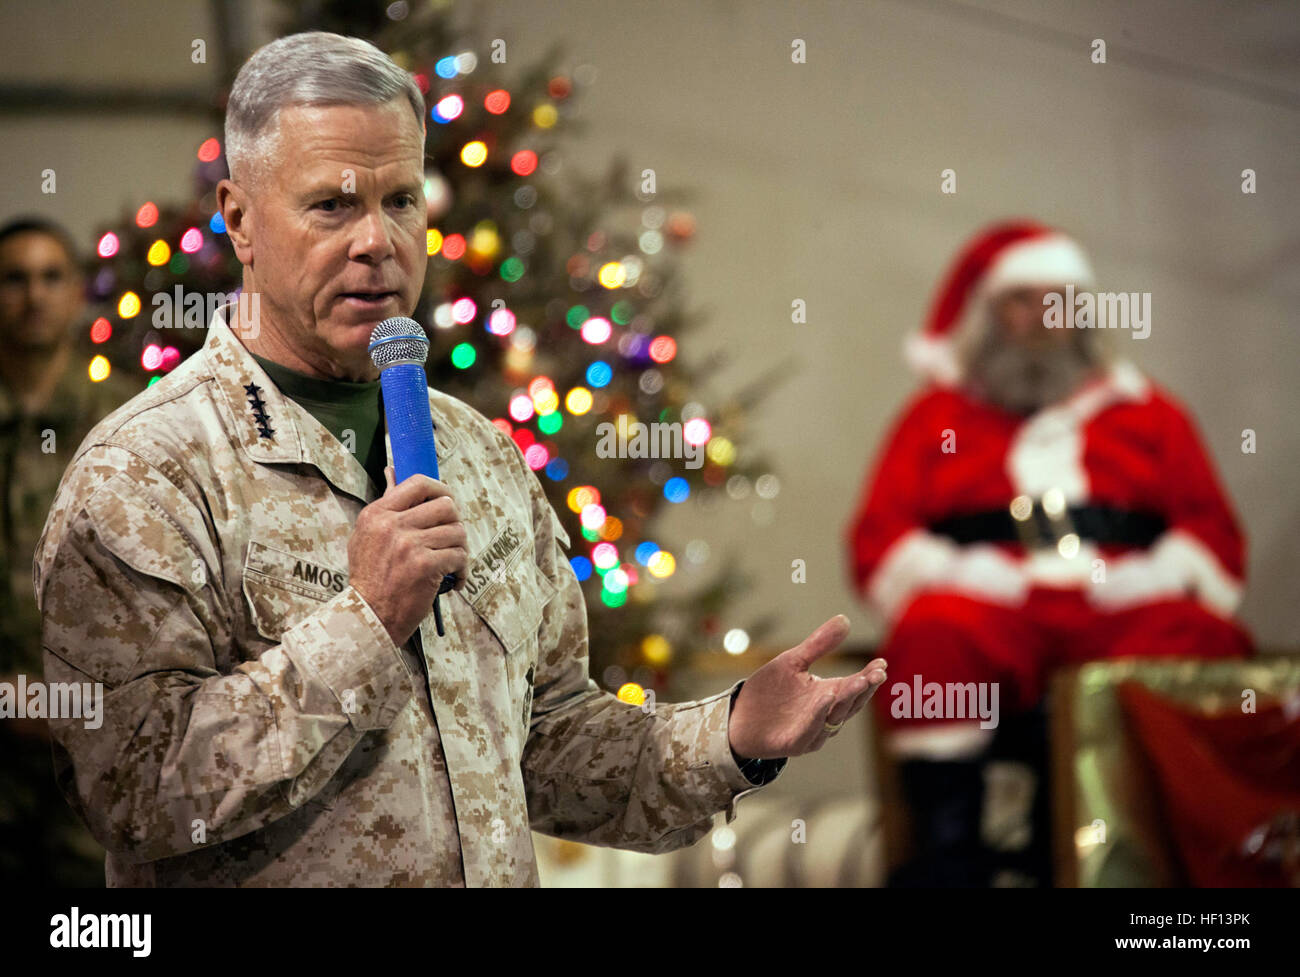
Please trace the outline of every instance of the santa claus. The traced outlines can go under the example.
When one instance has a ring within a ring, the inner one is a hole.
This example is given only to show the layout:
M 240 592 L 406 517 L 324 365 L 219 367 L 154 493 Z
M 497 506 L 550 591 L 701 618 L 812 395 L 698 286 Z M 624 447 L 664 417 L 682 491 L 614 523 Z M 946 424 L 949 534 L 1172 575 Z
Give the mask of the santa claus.
M 888 625 L 883 651 L 895 686 L 874 697 L 912 815 L 916 858 L 893 877 L 896 884 L 987 885 L 1000 860 L 980 836 L 985 760 L 1022 718 L 1039 715 L 1049 673 L 1063 665 L 1119 656 L 1237 657 L 1251 653 L 1250 635 L 1232 618 L 1242 595 L 1245 540 L 1187 409 L 1127 361 L 1105 355 L 1096 328 L 1051 328 L 1067 285 L 1079 292 L 1093 287 L 1093 272 L 1082 249 L 1062 232 L 1022 220 L 987 228 L 965 247 L 940 288 L 924 330 L 907 341 L 907 357 L 929 382 L 904 408 L 877 459 L 848 532 L 853 582 Z M 1045 882 L 1045 849 L 1041 836 L 1021 875 Z M 992 720 L 965 707 L 977 702 L 994 705 Z M 1043 769 L 1042 742 L 1023 755 Z M 1038 811 L 1046 809 L 1045 791 L 1039 788 Z

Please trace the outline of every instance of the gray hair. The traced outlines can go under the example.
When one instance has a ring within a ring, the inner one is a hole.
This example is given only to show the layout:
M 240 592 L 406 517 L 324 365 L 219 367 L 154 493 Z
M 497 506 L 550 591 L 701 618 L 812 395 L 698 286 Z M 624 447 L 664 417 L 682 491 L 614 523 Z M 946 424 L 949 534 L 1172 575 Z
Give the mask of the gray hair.
M 425 99 L 414 79 L 374 45 L 362 39 L 316 30 L 287 36 L 262 46 L 242 65 L 230 93 L 225 118 L 225 152 L 232 179 L 246 180 L 277 150 L 279 111 L 289 105 L 381 105 L 405 94 L 423 133 Z

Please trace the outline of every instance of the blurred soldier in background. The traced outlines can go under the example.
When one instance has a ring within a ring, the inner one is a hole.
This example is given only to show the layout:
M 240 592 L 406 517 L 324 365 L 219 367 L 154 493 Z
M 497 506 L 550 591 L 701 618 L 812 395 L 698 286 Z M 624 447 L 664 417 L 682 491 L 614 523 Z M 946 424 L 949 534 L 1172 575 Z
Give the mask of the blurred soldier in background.
M 20 673 L 30 684 L 42 680 L 40 624 L 32 586 L 33 552 L 61 477 L 82 439 L 96 422 L 134 393 L 128 382 L 112 376 L 99 384 L 90 381 L 77 346 L 85 305 L 85 282 L 70 235 L 55 223 L 37 218 L 13 220 L 0 229 L 0 527 L 3 532 L 0 571 L 0 681 L 15 687 Z M 104 886 L 104 854 L 55 787 L 48 729 L 45 719 L 0 718 L 0 875 L 6 882 L 61 886 Z
M 1042 701 L 1052 669 L 1089 660 L 1126 656 L 1220 657 L 1250 655 L 1251 638 L 1233 618 L 1244 583 L 1244 539 L 1188 411 L 1129 362 L 1104 356 L 1096 327 L 1122 328 L 1136 323 L 1078 319 L 1065 298 L 1092 287 L 1092 268 L 1078 244 L 1053 229 L 1026 220 L 988 227 L 965 247 L 937 295 L 925 331 L 908 342 L 908 360 L 930 381 L 907 406 L 877 460 L 847 535 L 854 583 L 888 623 L 884 648 L 895 683 L 875 699 L 911 814 L 916 857 L 891 880 L 899 885 L 1045 884 L 1050 881 Z M 1015 855 L 998 854 L 981 835 L 986 760 L 1036 773 L 1033 843 Z M 941 715 L 913 700 L 928 683 L 959 684 L 998 706 L 991 726 L 965 715 Z

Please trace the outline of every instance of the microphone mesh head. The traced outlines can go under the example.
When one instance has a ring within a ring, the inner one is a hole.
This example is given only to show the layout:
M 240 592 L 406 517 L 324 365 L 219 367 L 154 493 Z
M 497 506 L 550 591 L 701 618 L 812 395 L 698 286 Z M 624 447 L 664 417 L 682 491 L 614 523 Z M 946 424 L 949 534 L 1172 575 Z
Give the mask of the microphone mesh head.
M 386 319 L 377 325 L 372 332 L 368 348 L 373 364 L 381 370 L 396 363 L 413 363 L 424 364 L 428 356 L 429 342 L 421 326 L 411 318 L 398 316 Z

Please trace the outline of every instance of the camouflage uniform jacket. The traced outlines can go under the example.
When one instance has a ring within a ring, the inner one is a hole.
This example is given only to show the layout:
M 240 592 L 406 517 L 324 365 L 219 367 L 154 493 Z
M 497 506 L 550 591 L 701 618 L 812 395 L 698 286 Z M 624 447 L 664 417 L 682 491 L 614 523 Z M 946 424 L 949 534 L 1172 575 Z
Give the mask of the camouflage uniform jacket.
M 716 811 L 734 820 L 736 799 L 754 788 L 734 762 L 727 735 L 731 691 L 650 711 L 619 701 L 589 679 L 585 601 L 563 550 L 570 540 L 513 441 L 468 405 L 430 389 L 441 475 L 461 511 L 470 551 L 466 587 L 442 596 L 446 637 L 437 637 L 431 612 L 405 647 L 396 648 L 374 611 L 348 581 L 347 543 L 360 509 L 377 495 L 361 463 L 303 408 L 280 394 L 218 313 L 202 350 L 95 427 L 65 475 L 39 545 L 35 571 L 47 681 L 101 682 L 105 691 L 101 729 L 75 719 L 53 720 L 56 774 L 63 792 L 107 850 L 108 885 L 537 885 L 538 876 L 530 829 L 572 840 L 657 854 L 690 845 L 709 831 Z

